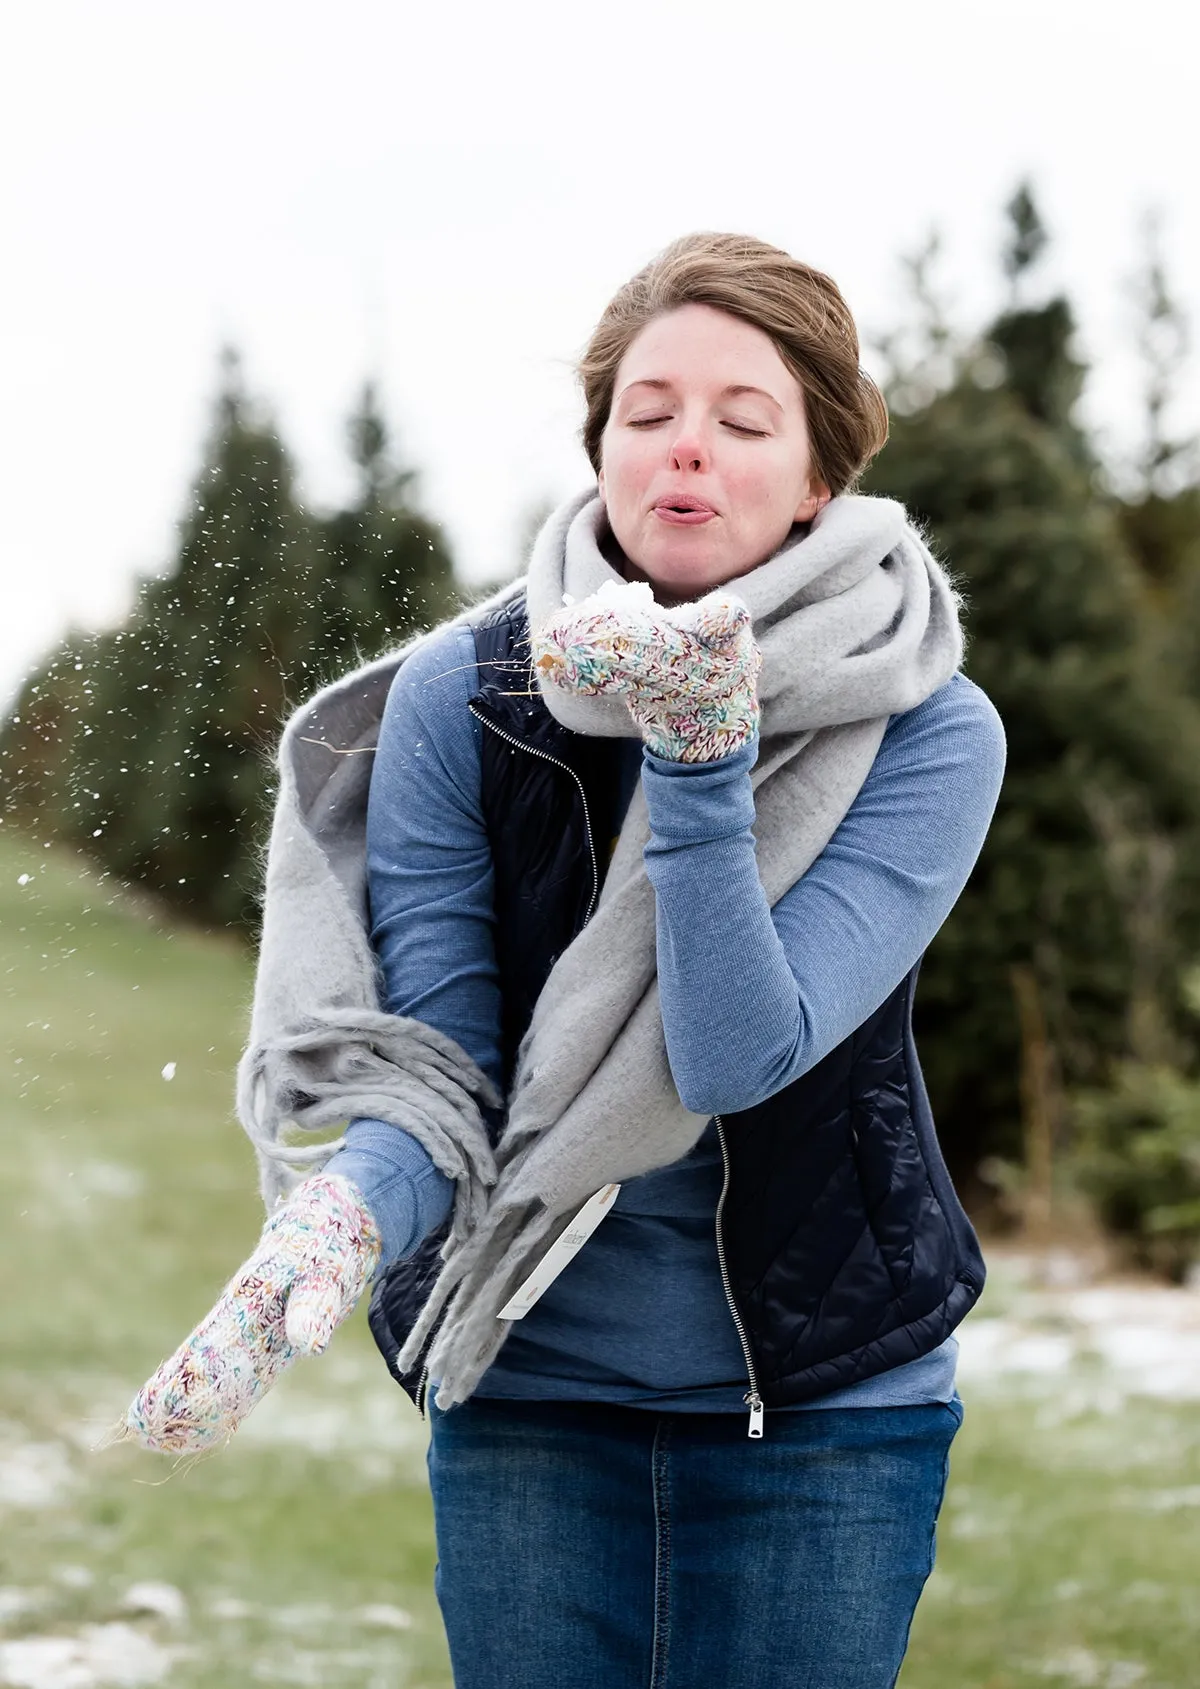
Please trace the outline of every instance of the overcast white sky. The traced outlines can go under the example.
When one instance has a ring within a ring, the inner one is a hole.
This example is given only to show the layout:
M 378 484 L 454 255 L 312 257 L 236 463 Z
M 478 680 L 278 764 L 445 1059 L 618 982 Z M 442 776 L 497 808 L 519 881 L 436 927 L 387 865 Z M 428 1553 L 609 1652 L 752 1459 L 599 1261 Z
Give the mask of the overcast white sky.
M 674 235 L 702 227 L 757 233 L 834 274 L 869 338 L 903 313 L 900 258 L 936 223 L 946 238 L 945 279 L 966 322 L 996 306 L 1001 209 L 1021 173 L 1032 173 L 1056 241 L 1047 279 L 1068 287 L 1081 315 L 1084 349 L 1102 363 L 1087 404 L 1116 447 L 1130 438 L 1136 383 L 1123 285 L 1134 261 L 1141 208 L 1160 206 L 1174 290 L 1200 318 L 1200 206 L 1195 186 L 1197 14 L 1177 1 L 871 0 L 815 7 L 788 0 L 407 3 L 393 0 L 42 0 L 9 17 L 0 51 L 0 571 L 0 697 L 65 621 L 92 622 L 120 614 L 135 574 L 163 566 L 197 461 L 224 339 L 243 349 L 249 386 L 272 404 L 314 504 L 344 493 L 343 419 L 365 375 L 378 373 L 404 456 L 422 469 L 425 508 L 444 522 L 468 578 L 508 571 L 527 508 L 585 484 L 570 363 L 612 290 Z M 1196 365 L 1188 366 L 1187 420 L 1196 420 Z

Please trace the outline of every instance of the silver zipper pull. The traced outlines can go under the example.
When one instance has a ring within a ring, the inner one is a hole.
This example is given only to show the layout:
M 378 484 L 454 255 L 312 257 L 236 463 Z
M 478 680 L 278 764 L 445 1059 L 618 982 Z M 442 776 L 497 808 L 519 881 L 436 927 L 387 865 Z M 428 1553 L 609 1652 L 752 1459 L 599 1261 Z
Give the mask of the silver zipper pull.
M 754 1392 L 749 1392 L 744 1399 L 750 1407 L 748 1435 L 751 1438 L 762 1438 L 764 1433 L 764 1406 L 760 1397 Z

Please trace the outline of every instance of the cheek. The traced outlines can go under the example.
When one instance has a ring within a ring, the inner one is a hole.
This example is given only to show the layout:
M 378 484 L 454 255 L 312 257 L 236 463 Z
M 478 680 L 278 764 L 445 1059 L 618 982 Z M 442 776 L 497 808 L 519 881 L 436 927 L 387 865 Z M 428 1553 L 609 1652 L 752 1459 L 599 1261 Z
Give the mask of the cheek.
M 606 491 L 610 499 L 619 503 L 623 498 L 636 493 L 645 482 L 650 470 L 644 446 L 637 436 L 615 436 L 611 441 L 606 440 L 603 457 Z
M 743 512 L 748 519 L 770 522 L 790 498 L 791 480 L 773 463 L 760 460 L 756 462 L 744 462 L 732 468 L 724 479 L 735 509 Z
M 742 501 L 746 510 L 752 510 L 767 523 L 775 522 L 784 514 L 793 511 L 804 495 L 804 488 L 796 479 L 794 456 L 790 452 L 768 459 L 766 454 L 757 462 L 744 468 L 741 490 Z

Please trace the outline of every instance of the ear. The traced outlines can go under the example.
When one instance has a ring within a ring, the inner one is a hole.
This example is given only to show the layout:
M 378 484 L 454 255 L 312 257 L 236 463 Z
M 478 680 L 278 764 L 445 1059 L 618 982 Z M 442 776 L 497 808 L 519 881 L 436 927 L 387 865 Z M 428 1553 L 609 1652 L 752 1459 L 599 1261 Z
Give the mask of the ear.
M 597 473 L 598 490 L 602 500 L 605 495 L 605 477 L 603 467 Z
M 810 484 L 810 491 L 798 506 L 793 521 L 797 523 L 807 523 L 812 521 L 825 504 L 829 502 L 831 496 L 829 488 L 822 483 Z

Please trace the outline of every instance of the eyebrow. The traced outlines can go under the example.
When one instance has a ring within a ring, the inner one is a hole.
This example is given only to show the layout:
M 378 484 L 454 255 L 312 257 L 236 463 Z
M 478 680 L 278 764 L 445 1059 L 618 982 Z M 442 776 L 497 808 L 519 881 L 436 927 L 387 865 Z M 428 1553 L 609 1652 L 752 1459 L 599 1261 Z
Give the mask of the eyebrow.
M 775 398 L 765 390 L 748 384 L 730 384 L 721 391 L 720 397 L 734 397 L 746 394 L 753 394 L 764 398 L 783 414 L 783 408 Z M 658 391 L 669 391 L 673 385 L 668 381 L 660 378 L 645 378 L 629 383 L 617 396 L 618 400 L 635 387 L 646 386 Z

